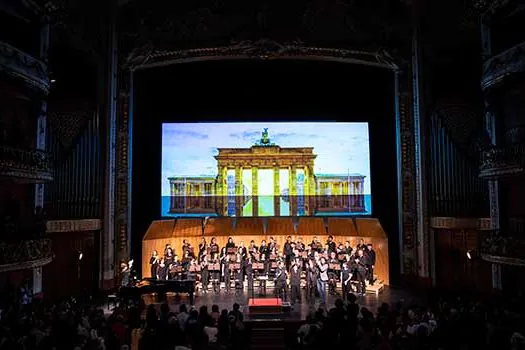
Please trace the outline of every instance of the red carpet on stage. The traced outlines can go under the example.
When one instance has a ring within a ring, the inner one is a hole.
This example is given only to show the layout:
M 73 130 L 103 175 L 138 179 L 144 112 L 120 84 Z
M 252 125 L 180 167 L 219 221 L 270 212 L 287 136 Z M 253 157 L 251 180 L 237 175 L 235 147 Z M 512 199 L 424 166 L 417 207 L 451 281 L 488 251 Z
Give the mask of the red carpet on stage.
M 283 306 L 282 299 L 278 298 L 250 298 L 248 302 L 249 312 L 251 314 L 278 314 L 282 313 Z

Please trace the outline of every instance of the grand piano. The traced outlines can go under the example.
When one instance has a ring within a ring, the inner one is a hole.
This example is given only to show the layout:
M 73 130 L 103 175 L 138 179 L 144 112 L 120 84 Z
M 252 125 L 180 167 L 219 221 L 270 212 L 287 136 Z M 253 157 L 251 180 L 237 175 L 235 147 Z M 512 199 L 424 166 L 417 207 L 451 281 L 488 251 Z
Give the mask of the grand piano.
M 171 292 L 176 294 L 187 293 L 189 296 L 189 301 L 192 306 L 194 302 L 195 280 L 190 279 L 186 280 L 166 280 L 144 279 L 133 286 L 129 286 L 121 287 L 119 294 L 120 300 L 132 300 L 139 301 L 143 295 L 155 293 L 159 301 L 163 301 L 166 300 L 166 294 Z

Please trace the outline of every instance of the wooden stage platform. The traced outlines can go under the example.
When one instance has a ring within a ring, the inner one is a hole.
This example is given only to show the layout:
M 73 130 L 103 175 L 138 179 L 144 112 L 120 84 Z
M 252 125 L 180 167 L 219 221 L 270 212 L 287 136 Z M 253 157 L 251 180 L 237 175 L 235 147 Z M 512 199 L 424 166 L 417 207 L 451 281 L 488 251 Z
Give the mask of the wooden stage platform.
M 291 235 L 293 240 L 301 238 L 304 244 L 309 244 L 314 237 L 318 237 L 322 242 L 326 242 L 328 236 L 332 235 L 337 245 L 349 240 L 351 247 L 356 247 L 361 239 L 366 243 L 371 243 L 376 253 L 376 262 L 374 272 L 379 280 L 385 285 L 389 285 L 389 264 L 388 237 L 377 218 L 324 217 L 217 217 L 215 218 L 185 218 L 161 220 L 152 222 L 143 239 L 142 246 L 142 278 L 150 277 L 149 259 L 153 250 L 163 252 L 165 245 L 170 243 L 177 255 L 182 256 L 182 241 L 186 240 L 196 249 L 203 237 L 210 243 L 211 238 L 216 238 L 218 245 L 222 248 L 231 236 L 236 244 L 243 241 L 246 247 L 252 239 L 258 246 L 262 240 L 268 241 L 272 236 L 279 246 L 283 246 L 287 236 Z M 375 286 L 371 292 L 376 293 L 381 288 Z

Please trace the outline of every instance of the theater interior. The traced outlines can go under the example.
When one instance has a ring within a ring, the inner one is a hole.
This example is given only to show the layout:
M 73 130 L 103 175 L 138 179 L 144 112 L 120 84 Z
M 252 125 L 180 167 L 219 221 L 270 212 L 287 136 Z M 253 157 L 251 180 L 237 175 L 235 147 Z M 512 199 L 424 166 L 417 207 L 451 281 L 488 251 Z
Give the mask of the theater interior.
M 525 193 L 525 9 L 520 1 L 359 0 L 292 2 L 223 0 L 188 2 L 117 0 L 86 2 L 67 0 L 0 0 L 0 329 L 0 348 L 69 349 L 228 349 L 409 348 L 453 349 L 498 347 L 520 349 L 525 346 L 525 206 L 520 204 Z

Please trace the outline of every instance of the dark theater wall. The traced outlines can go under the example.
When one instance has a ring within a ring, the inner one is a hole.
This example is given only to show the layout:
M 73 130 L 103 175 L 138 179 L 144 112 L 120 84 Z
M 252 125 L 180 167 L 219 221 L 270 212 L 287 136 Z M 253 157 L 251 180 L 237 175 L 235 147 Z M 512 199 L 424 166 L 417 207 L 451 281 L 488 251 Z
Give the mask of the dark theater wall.
M 52 240 L 53 248 L 56 253 L 52 262 L 43 268 L 43 287 L 46 299 L 53 300 L 71 295 L 82 296 L 86 296 L 93 295 L 98 285 L 97 252 L 97 236 L 100 232 L 87 231 L 83 232 L 72 232 L 50 233 L 49 236 Z M 79 259 L 79 253 L 82 253 L 82 259 Z
M 399 269 L 398 225 L 394 96 L 394 77 L 391 71 L 379 68 L 337 63 L 273 60 L 267 61 L 254 60 L 250 61 L 224 61 L 188 63 L 136 72 L 134 76 L 134 102 L 132 156 L 132 255 L 139 257 L 141 253 L 141 240 L 150 223 L 160 217 L 161 126 L 161 122 L 234 121 L 362 121 L 369 122 L 373 216 L 378 218 L 389 236 L 391 281 L 395 283 Z

